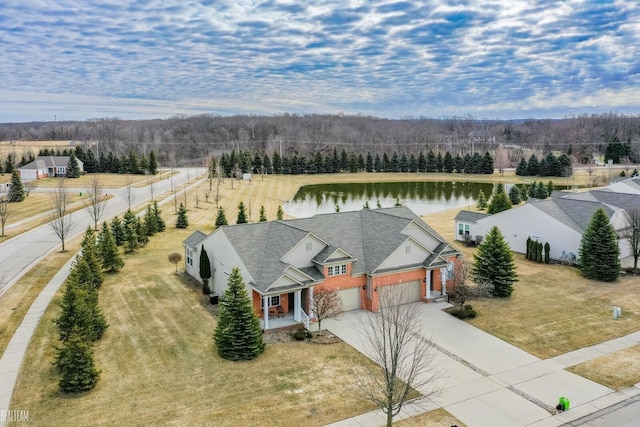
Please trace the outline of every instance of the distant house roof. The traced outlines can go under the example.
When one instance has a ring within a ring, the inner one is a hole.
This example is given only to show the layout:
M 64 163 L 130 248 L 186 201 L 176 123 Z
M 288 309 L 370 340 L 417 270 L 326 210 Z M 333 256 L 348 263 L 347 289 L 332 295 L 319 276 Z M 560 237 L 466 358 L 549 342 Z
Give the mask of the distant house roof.
M 531 205 L 580 233 L 584 232 L 589 224 L 595 211 L 599 208 L 603 208 L 609 219 L 613 215 L 614 210 L 607 206 L 599 202 L 595 201 L 579 200 L 567 198 L 550 199 L 538 200 L 531 202 Z
M 17 169 L 40 169 L 52 167 L 67 167 L 70 157 L 71 156 L 38 156 L 34 161 L 24 165 Z M 84 163 L 78 159 L 77 160 L 78 164 L 81 170 Z
M 483 218 L 490 216 L 489 214 L 478 212 L 474 212 L 465 210 L 461 210 L 455 217 L 454 220 L 464 222 L 470 222 L 474 223 Z
M 193 249 L 207 237 L 207 234 L 204 233 L 198 230 L 197 230 L 189 236 L 183 241 L 183 245 L 185 246 Z
M 220 227 L 219 231 L 223 232 L 255 281 L 250 284 L 259 291 L 265 291 L 280 277 L 285 274 L 289 264 L 281 260 L 286 254 L 307 236 L 312 235 L 324 241 L 328 246 L 315 257 L 315 262 L 335 261 L 329 257 L 339 250 L 345 254 L 344 259 L 356 260 L 352 266 L 352 275 L 380 273 L 377 269 L 409 236 L 402 231 L 413 222 L 422 227 L 439 242 L 437 248 L 429 248 L 436 255 L 429 261 L 429 265 L 440 262 L 438 255 L 455 254 L 460 253 L 408 208 L 404 207 L 380 209 L 365 209 L 357 211 L 317 215 L 309 218 L 235 225 Z M 323 278 L 321 274 L 315 273 L 311 268 L 298 269 L 316 280 Z
M 598 202 L 611 206 L 627 210 L 628 209 L 640 209 L 640 194 L 619 193 L 611 191 L 605 188 L 601 190 L 594 190 L 582 193 L 574 193 L 565 197 L 576 200 L 584 200 Z

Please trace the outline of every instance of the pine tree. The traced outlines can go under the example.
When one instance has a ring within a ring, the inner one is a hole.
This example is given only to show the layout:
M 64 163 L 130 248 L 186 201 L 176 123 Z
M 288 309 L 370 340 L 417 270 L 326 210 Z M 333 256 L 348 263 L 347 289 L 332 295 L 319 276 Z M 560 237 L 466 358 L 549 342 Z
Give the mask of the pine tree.
M 554 185 L 552 181 L 551 180 L 547 183 L 546 187 L 547 193 L 550 197 L 554 190 Z
M 538 199 L 546 199 L 549 195 L 548 191 L 547 193 L 547 188 L 542 181 L 539 181 L 535 186 L 534 193 L 534 197 Z
M 118 217 L 114 217 L 110 223 L 111 231 L 117 246 L 123 245 L 127 239 L 126 231 L 122 222 Z
M 510 190 L 509 193 L 509 198 L 512 204 L 512 205 L 516 205 L 520 203 L 521 203 L 520 192 L 519 188 L 515 185 L 513 185 Z
M 363 206 L 363 209 L 370 209 L 370 206 L 368 201 L 367 200 Z
M 166 224 L 162 217 L 161 212 L 162 211 L 158 208 L 157 201 L 154 201 L 153 206 L 153 213 L 156 219 L 157 225 L 157 231 L 160 232 L 164 231 L 166 228 Z
M 149 174 L 153 175 L 157 174 L 157 163 L 155 155 L 153 151 L 151 151 L 149 155 L 148 168 L 148 170 Z
M 81 243 L 82 253 L 81 258 L 86 262 L 92 277 L 91 281 L 94 283 L 97 289 L 101 286 L 103 282 L 101 261 L 98 255 L 98 248 L 95 234 L 92 228 L 88 227 Z
M 25 193 L 21 179 L 18 170 L 13 170 L 9 188 L 8 197 L 9 202 L 22 202 L 25 198 Z
M 183 204 L 184 203 L 180 203 L 178 210 L 176 222 L 175 226 L 177 227 L 175 228 L 187 228 L 188 224 L 187 211 Z
M 511 209 L 512 205 L 510 200 L 505 191 L 502 183 L 498 183 L 495 188 L 488 207 L 487 212 L 490 214 L 495 214 L 506 210 Z
M 89 391 L 94 388 L 100 376 L 100 372 L 96 369 L 93 358 L 93 352 L 91 343 L 84 340 L 82 335 L 75 327 L 71 333 L 69 338 L 58 351 L 55 364 L 61 376 L 59 386 L 63 391 L 68 393 Z
M 485 195 L 483 191 L 481 190 L 480 189 L 477 198 L 477 208 L 481 210 L 483 210 L 487 208 L 487 200 Z
M 542 255 L 543 250 L 543 246 L 541 242 L 537 242 L 536 251 L 536 259 L 538 263 L 542 263 L 543 261 L 543 253 Z
M 480 244 L 474 256 L 475 260 L 472 270 L 472 276 L 477 283 L 483 283 L 493 286 L 493 295 L 497 297 L 509 297 L 512 292 L 514 283 L 518 280 L 512 252 L 498 228 L 494 226 Z
M 522 157 L 516 169 L 516 175 L 520 176 L 524 176 L 528 175 L 528 166 L 526 160 Z
M 211 271 L 210 260 L 206 251 L 203 246 L 200 253 L 199 268 L 199 273 L 201 278 L 203 282 L 203 294 L 206 295 L 210 294 L 209 280 L 211 277 Z
M 151 205 L 147 205 L 147 206 L 144 218 L 144 222 L 146 226 L 147 235 L 151 236 L 158 232 L 158 225 L 157 218 L 155 214 Z
M 531 244 L 532 240 L 531 237 L 528 237 L 526 243 L 526 259 L 530 260 L 531 258 Z
M 264 206 L 262 206 L 260 207 L 259 216 L 259 222 L 266 222 L 267 220 L 266 214 Z
M 521 200 L 523 201 L 527 201 L 529 197 L 528 194 L 528 187 L 525 185 L 523 185 L 523 186 L 519 188 Z
M 245 207 L 242 201 L 241 201 L 238 206 L 238 212 L 236 224 L 244 224 L 248 222 L 246 216 Z
M 224 225 L 228 225 L 228 224 L 224 210 L 222 207 L 218 207 L 218 212 L 215 223 L 215 227 L 217 228 Z
M 66 176 L 69 178 L 79 178 L 80 176 L 80 170 L 78 162 L 76 156 L 74 152 L 72 152 L 69 157 L 69 160 L 67 166 Z
M 221 299 L 219 307 L 219 319 L 214 335 L 214 341 L 219 355 L 223 358 L 235 361 L 254 359 L 264 352 L 265 346 L 260 321 L 254 313 L 252 303 L 238 268 L 233 268 L 228 280 L 228 287 Z
M 279 205 L 276 212 L 276 219 L 279 220 L 283 220 L 284 213 L 282 208 L 281 205 Z
M 617 280 L 620 272 L 619 249 L 616 232 L 611 224 L 607 215 L 603 209 L 599 208 L 594 214 L 582 237 L 581 244 L 579 248 L 579 262 L 582 275 L 587 278 L 601 281 L 610 282 Z
M 98 237 L 98 254 L 101 260 L 102 266 L 107 272 L 112 273 L 118 272 L 124 265 L 124 262 L 121 257 L 113 235 L 109 226 L 106 222 L 104 222 L 100 233 Z
M 145 246 L 149 241 L 149 236 L 146 224 L 147 223 L 139 219 L 141 218 L 136 217 L 135 228 L 136 226 L 136 235 L 137 233 L 139 243 L 141 247 Z
M 545 264 L 549 264 L 550 262 L 550 245 L 547 241 L 544 245 L 544 262 Z
M 90 314 L 86 302 L 87 291 L 80 288 L 77 282 L 77 276 L 70 275 L 65 282 L 65 289 L 61 300 L 59 304 L 60 308 L 60 314 L 54 321 L 58 328 L 60 341 L 67 342 L 74 328 L 88 340 L 94 341 L 90 332 L 92 329 Z
M 132 253 L 136 251 L 139 247 L 139 243 L 137 234 L 135 224 L 127 224 L 125 227 L 125 233 L 126 239 L 124 245 L 125 249 L 125 253 Z

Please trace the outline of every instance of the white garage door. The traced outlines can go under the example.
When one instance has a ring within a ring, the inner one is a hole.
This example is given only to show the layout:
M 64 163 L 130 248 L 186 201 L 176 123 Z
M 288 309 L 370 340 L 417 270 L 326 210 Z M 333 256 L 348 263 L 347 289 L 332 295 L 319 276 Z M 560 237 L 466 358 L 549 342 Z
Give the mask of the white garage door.
M 403 293 L 401 303 L 403 304 L 421 301 L 421 280 L 414 281 L 395 285 L 393 286 L 398 286 L 403 288 Z
M 357 287 L 338 291 L 338 295 L 339 295 L 342 301 L 344 311 L 356 310 L 360 308 L 360 287 Z

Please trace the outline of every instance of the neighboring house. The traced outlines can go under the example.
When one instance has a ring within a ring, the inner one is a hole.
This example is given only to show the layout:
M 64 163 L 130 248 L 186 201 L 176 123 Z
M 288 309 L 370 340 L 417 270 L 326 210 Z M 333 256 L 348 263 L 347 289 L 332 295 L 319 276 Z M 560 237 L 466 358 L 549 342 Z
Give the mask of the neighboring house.
M 18 168 L 20 175 L 22 181 L 27 181 L 40 179 L 50 177 L 66 176 L 69 159 L 69 156 L 38 156 L 35 160 Z M 83 162 L 77 159 L 78 165 L 81 172 L 83 171 Z
M 627 179 L 609 185 L 603 188 L 616 193 L 636 194 L 640 195 L 640 177 L 635 177 Z
M 206 237 L 199 230 L 183 242 L 186 256 L 191 260 L 185 264 L 187 273 L 199 280 L 199 252 L 204 246 L 211 262 L 212 279 L 211 290 L 221 295 L 226 290 L 228 277 L 233 267 L 238 267 L 249 290 L 255 311 L 263 320 L 263 329 L 269 329 L 269 317 L 276 309 L 308 327 L 313 315 L 311 311 L 314 287 L 321 285 L 337 291 L 342 301 L 344 310 L 366 309 L 376 311 L 379 303 L 377 290 L 381 286 L 400 286 L 404 288 L 404 302 L 427 301 L 447 293 L 446 287 L 453 285 L 454 264 L 461 254 L 407 207 L 397 207 L 318 215 L 310 218 L 222 226 Z
M 485 213 L 462 210 L 454 217 L 455 225 L 455 240 L 464 242 L 468 244 L 472 242 L 478 244 L 479 244 L 484 234 L 478 233 L 476 230 L 476 225 L 478 220 L 491 216 Z
M 640 193 L 618 193 L 611 190 L 610 186 L 602 189 L 579 193 L 554 193 L 554 198 L 540 200 L 532 199 L 523 205 L 483 218 L 478 219 L 474 225 L 473 232 L 484 236 L 493 226 L 497 226 L 514 252 L 526 253 L 526 240 L 530 238 L 550 245 L 550 259 L 576 262 L 583 234 L 589 224 L 594 213 L 599 208 L 603 208 L 618 235 L 628 226 L 626 210 L 640 207 Z M 619 240 L 620 258 L 630 257 L 630 247 L 625 238 Z M 617 189 L 627 189 L 632 188 L 628 186 Z

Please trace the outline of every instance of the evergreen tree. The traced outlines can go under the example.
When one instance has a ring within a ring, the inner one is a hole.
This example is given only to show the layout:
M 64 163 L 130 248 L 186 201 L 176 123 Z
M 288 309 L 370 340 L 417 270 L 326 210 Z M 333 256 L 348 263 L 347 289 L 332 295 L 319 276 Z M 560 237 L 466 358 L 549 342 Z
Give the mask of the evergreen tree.
M 241 201 L 238 206 L 238 211 L 236 224 L 244 224 L 248 222 L 245 210 L 245 207 L 242 201 Z
M 276 219 L 279 220 L 283 220 L 284 214 L 283 210 L 280 204 L 277 209 L 276 215 Z
M 263 158 L 263 162 L 264 172 L 266 174 L 271 174 L 273 173 L 273 169 L 272 164 L 270 158 L 266 153 Z
M 526 160 L 522 157 L 516 168 L 516 175 L 521 176 L 527 176 L 528 174 L 528 166 Z
M 18 171 L 13 169 L 10 183 L 10 187 L 8 193 L 8 202 L 19 202 L 23 201 L 25 197 L 25 193 L 21 179 Z
M 444 173 L 452 173 L 454 170 L 455 166 L 454 159 L 450 152 L 448 150 L 445 154 L 443 162 Z
M 219 319 L 214 335 L 214 340 L 219 356 L 232 361 L 251 360 L 262 354 L 265 348 L 260 322 L 253 310 L 252 302 L 247 291 L 238 267 L 232 269 L 228 282 L 228 287 L 221 299 L 219 307 Z
M 278 152 L 276 151 L 275 151 L 272 157 L 272 165 L 273 173 L 276 174 L 280 174 L 282 171 L 282 161 L 280 156 Z
M 363 206 L 363 209 L 370 209 L 370 206 L 367 200 Z
M 259 212 L 259 222 L 266 222 L 267 220 L 266 214 L 264 206 L 261 206 Z
M 166 228 L 166 224 L 162 217 L 161 212 L 161 211 L 158 207 L 157 201 L 154 201 L 153 206 L 153 213 L 156 219 L 157 227 L 157 231 L 160 232 L 164 231 Z
M 547 241 L 544 245 L 544 262 L 545 264 L 549 264 L 550 262 L 550 245 Z
M 74 152 L 72 152 L 69 157 L 69 160 L 67 165 L 66 176 L 69 178 L 79 178 L 80 176 L 80 170 L 78 162 L 76 156 Z
M 379 199 L 377 199 L 376 204 L 376 208 L 378 209 L 382 208 L 382 207 L 381 203 Z
M 210 260 L 207 253 L 205 248 L 203 246 L 200 253 L 199 268 L 199 273 L 201 278 L 203 282 L 203 294 L 206 295 L 210 294 L 209 280 L 212 276 L 211 271 Z
M 482 164 L 482 169 L 481 173 L 486 174 L 493 174 L 494 170 L 494 162 L 492 157 L 488 151 L 487 151 L 484 156 Z
M 481 190 L 480 189 L 477 198 L 477 208 L 481 210 L 483 210 L 487 208 L 487 200 L 485 195 L 483 191 Z
M 488 207 L 487 212 L 490 214 L 495 214 L 506 210 L 511 209 L 512 205 L 510 200 L 504 190 L 504 187 L 502 183 L 498 183 L 495 188 Z
M 540 199 L 546 199 L 548 196 L 547 188 L 542 181 L 540 181 L 535 185 L 534 196 L 535 198 Z
M 444 160 L 442 155 L 439 151 L 436 157 L 436 171 L 439 172 L 443 172 L 444 170 Z M 491 174 L 493 171 L 492 169 L 492 171 Z
M 158 232 L 158 225 L 157 218 L 155 214 L 151 205 L 147 205 L 144 218 L 144 223 L 146 227 L 147 235 L 151 236 Z
M 520 203 L 521 203 L 520 192 L 519 188 L 515 185 L 513 185 L 510 190 L 509 193 L 509 198 L 512 204 L 512 205 L 516 205 Z
M 619 249 L 616 232 L 604 210 L 600 207 L 594 214 L 582 237 L 581 244 L 579 248 L 579 262 L 582 275 L 587 278 L 601 281 L 610 282 L 617 280 L 620 272 Z
M 137 236 L 136 228 L 134 223 L 130 223 L 125 225 L 125 231 L 126 239 L 124 243 L 125 253 L 132 253 L 136 251 L 139 247 L 138 234 Z
M 372 154 L 369 152 L 367 152 L 366 159 L 365 168 L 366 172 L 373 172 L 374 168 L 374 163 Z
M 145 246 L 149 241 L 149 236 L 146 224 L 147 223 L 143 221 L 136 217 L 135 228 L 136 226 L 136 235 L 137 233 L 139 243 L 141 247 Z
M 536 259 L 538 263 L 542 263 L 543 261 L 543 253 L 542 255 L 543 250 L 543 246 L 541 242 L 535 242 L 537 243 L 536 250 Z
M 528 187 L 525 185 L 523 185 L 523 186 L 519 188 L 521 200 L 523 201 L 527 201 L 529 197 L 528 194 Z
M 69 339 L 74 328 L 87 340 L 93 341 L 91 320 L 89 309 L 86 303 L 86 299 L 87 291 L 80 288 L 77 282 L 77 275 L 70 275 L 65 282 L 65 289 L 61 300 L 59 304 L 60 308 L 60 314 L 54 321 L 59 331 L 59 337 L 60 341 L 65 342 Z
M 96 237 L 92 228 L 88 227 L 84 235 L 81 243 L 82 253 L 81 257 L 76 260 L 76 264 L 80 262 L 79 260 L 85 261 L 89 270 L 88 272 L 91 276 L 90 280 L 94 285 L 97 290 L 103 282 L 102 271 L 102 266 L 97 252 L 98 250 Z
M 526 259 L 530 260 L 531 258 L 531 247 L 532 241 L 531 237 L 528 237 L 526 243 Z
M 117 246 L 124 244 L 127 239 L 126 231 L 122 222 L 118 217 L 114 217 L 110 223 L 111 231 Z
M 176 224 L 175 223 L 176 228 L 187 228 L 189 224 L 188 221 L 187 215 L 187 211 L 182 202 L 181 202 L 178 209 L 177 215 Z
M 374 170 L 377 172 L 381 172 L 382 170 L 382 162 L 378 153 L 377 155 L 377 152 L 374 161 Z
M 554 190 L 554 185 L 552 181 L 550 180 L 549 180 L 546 187 L 547 193 L 550 197 L 553 192 Z
M 145 175 L 148 174 L 149 164 L 147 157 L 143 156 L 145 155 L 143 154 L 140 160 L 140 172 Z
M 474 255 L 475 261 L 471 273 L 474 280 L 478 283 L 488 284 L 493 286 L 493 295 L 497 297 L 509 297 L 512 292 L 514 283 L 518 280 L 512 252 L 510 248 L 504 239 L 498 228 L 494 226 L 489 232 L 477 249 Z
M 98 254 L 100 258 L 103 269 L 110 273 L 114 273 L 119 271 L 124 266 L 124 262 L 121 257 L 110 227 L 106 222 L 103 222 L 101 231 L 98 237 Z
M 537 176 L 539 172 L 539 163 L 537 157 L 533 154 L 532 154 L 529 159 L 527 169 L 528 167 L 528 171 L 527 175 L 532 176 Z
M 222 207 L 218 207 L 218 211 L 215 223 L 215 227 L 217 228 L 224 225 L 228 225 L 228 224 L 224 210 Z
M 154 175 L 157 174 L 157 163 L 155 155 L 153 150 L 151 150 L 149 156 L 148 167 L 148 171 L 150 175 Z
M 97 370 L 94 364 L 92 345 L 84 340 L 81 334 L 75 329 L 73 329 L 69 338 L 58 351 L 55 364 L 61 376 L 59 386 L 63 391 L 68 393 L 89 391 L 94 388 L 100 376 L 100 371 Z
M 10 152 L 5 159 L 4 168 L 4 172 L 7 173 L 12 173 L 15 171 L 14 167 L 14 163 L 15 161 L 12 154 Z
M 399 199 L 400 198 L 396 198 L 396 200 L 394 204 L 394 207 L 401 207 L 402 205 L 402 204 Z

